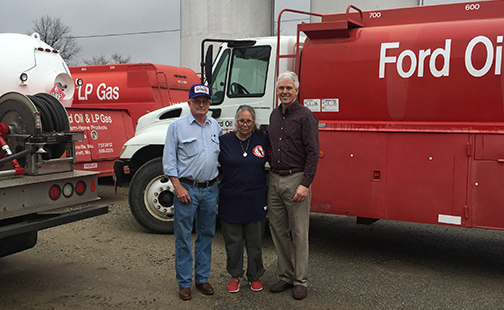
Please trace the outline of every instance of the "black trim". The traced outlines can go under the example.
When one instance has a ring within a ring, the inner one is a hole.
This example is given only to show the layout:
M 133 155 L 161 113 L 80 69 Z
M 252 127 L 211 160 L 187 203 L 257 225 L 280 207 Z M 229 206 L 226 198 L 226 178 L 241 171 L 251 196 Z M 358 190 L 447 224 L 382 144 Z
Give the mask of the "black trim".
M 101 206 L 96 206 L 60 214 L 38 214 L 35 219 L 25 221 L 1 227 L 0 228 L 0 239 L 2 238 L 45 229 L 80 220 L 108 213 L 108 205 L 99 205 Z

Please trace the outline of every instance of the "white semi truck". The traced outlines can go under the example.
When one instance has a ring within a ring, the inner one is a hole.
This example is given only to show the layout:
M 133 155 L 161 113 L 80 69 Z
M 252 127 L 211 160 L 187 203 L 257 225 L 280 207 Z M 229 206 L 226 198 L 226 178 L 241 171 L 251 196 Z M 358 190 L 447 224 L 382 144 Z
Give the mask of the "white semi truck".
M 189 113 L 188 103 L 184 102 L 165 107 L 151 112 L 141 117 L 138 121 L 134 137 L 127 141 L 122 148 L 120 159 L 115 162 L 114 172 L 118 186 L 130 182 L 129 193 L 129 203 L 132 213 L 139 223 L 151 231 L 161 233 L 173 233 L 173 202 L 174 196 L 173 187 L 170 181 L 163 182 L 162 156 L 166 131 L 173 120 Z M 255 107 L 258 127 L 268 125 L 270 113 L 274 107 L 275 89 L 274 83 L 276 68 L 275 58 L 277 47 L 277 37 L 240 40 L 205 40 L 204 45 L 212 49 L 212 43 L 223 43 L 214 62 L 211 50 L 207 51 L 205 63 L 207 64 L 206 72 L 213 72 L 212 103 L 209 114 L 217 120 L 224 131 L 234 128 L 234 119 L 237 108 L 244 103 Z M 282 37 L 279 42 L 282 51 L 293 51 L 296 47 L 296 37 Z M 279 71 L 293 70 L 294 61 L 288 60 L 279 65 Z M 230 62 L 234 67 L 229 67 Z

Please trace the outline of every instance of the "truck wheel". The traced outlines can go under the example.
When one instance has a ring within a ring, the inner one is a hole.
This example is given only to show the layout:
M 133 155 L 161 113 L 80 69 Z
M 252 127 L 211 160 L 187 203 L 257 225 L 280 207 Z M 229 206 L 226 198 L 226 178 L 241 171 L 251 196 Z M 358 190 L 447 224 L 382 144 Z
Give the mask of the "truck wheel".
M 132 214 L 141 225 L 155 233 L 173 234 L 173 221 L 174 207 L 173 209 L 174 193 L 173 186 L 170 181 L 163 183 L 162 158 L 156 158 L 149 161 L 143 165 L 137 170 L 132 179 L 129 188 L 129 203 Z

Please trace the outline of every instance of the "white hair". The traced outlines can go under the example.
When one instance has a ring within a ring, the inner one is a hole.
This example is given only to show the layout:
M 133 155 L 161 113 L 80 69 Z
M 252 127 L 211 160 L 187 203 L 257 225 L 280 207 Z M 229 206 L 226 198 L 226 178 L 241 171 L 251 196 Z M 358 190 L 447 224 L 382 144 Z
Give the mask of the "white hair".
M 294 83 L 295 88 L 298 89 L 300 84 L 299 81 L 297 74 L 291 71 L 285 71 L 278 76 L 276 84 L 278 87 L 278 83 L 281 79 L 285 79 L 292 80 Z

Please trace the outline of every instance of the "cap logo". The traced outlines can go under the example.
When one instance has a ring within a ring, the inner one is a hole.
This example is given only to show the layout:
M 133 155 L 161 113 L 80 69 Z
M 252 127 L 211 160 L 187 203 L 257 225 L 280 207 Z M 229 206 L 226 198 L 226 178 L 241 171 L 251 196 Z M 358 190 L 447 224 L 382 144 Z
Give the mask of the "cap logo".
M 210 93 L 210 88 L 207 86 L 203 84 L 193 84 L 195 85 L 191 86 L 189 93 L 189 97 L 190 99 L 198 96 L 205 96 L 209 98 L 211 98 Z
M 208 87 L 201 85 L 200 86 L 196 86 L 194 87 L 194 91 L 195 93 L 199 93 L 208 94 L 209 92 L 209 91 Z

